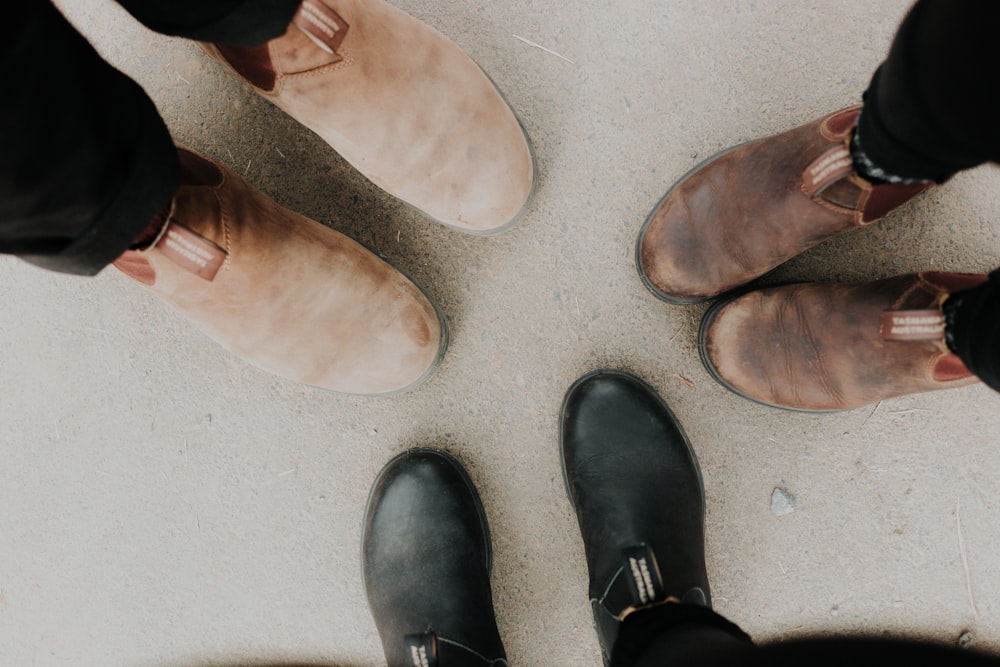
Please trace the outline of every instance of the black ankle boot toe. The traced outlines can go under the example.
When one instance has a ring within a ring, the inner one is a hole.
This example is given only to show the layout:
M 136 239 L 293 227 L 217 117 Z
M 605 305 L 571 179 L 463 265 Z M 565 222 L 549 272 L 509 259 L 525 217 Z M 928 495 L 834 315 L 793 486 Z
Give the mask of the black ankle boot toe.
M 374 483 L 366 509 L 363 540 L 363 575 L 369 606 L 380 634 L 389 667 L 504 667 L 507 663 L 495 621 L 489 578 L 492 554 L 484 510 L 474 486 L 462 466 L 451 455 L 435 450 L 415 449 L 394 458 L 382 471 Z
M 561 424 L 561 452 L 566 489 L 575 508 L 584 543 L 590 578 L 589 593 L 605 661 L 610 659 L 622 620 L 631 612 L 672 601 L 710 607 L 710 595 L 704 559 L 704 491 L 697 460 L 684 432 L 664 402 L 651 387 L 637 377 L 619 371 L 599 370 L 584 376 L 569 389 L 563 405 Z

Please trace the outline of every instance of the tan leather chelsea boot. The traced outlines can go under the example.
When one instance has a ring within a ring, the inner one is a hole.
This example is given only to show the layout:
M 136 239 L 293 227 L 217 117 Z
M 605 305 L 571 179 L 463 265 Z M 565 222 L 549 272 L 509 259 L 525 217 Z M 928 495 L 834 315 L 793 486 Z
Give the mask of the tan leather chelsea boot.
M 942 306 L 951 294 L 973 288 L 988 279 L 985 275 L 927 272 L 856 284 L 829 284 L 807 283 L 758 289 L 717 303 L 704 316 L 699 333 L 699 347 L 705 367 L 722 385 L 744 397 L 771 406 L 804 411 L 828 411 L 849 409 L 899 396 L 966 385 L 979 381 L 947 347 Z
M 202 46 L 257 91 L 328 142 L 343 157 L 378 186 L 445 225 L 478 235 L 499 233 L 520 220 L 535 188 L 536 171 L 529 142 L 517 119 L 489 78 L 451 41 L 427 25 L 380 0 L 304 0 L 286 34 L 258 47 L 242 48 L 208 44 Z
M 670 189 L 650 215 L 640 232 L 635 256 L 641 279 L 656 297 L 673 304 L 697 303 L 733 289 L 762 275 L 796 255 L 837 234 L 875 221 L 931 185 L 922 183 L 913 185 L 872 184 L 855 173 L 848 146 L 861 108 L 853 107 L 778 135 L 731 148 L 698 165 Z
M 124 273 L 143 284 L 231 352 L 261 368 L 290 379 L 336 391 L 359 394 L 388 394 L 411 389 L 429 376 L 443 354 L 448 339 L 445 325 L 434 304 L 406 277 L 353 240 L 318 223 L 283 208 L 225 168 L 186 149 L 179 149 L 182 184 L 173 200 L 167 222 L 157 237 L 144 248 L 128 251 L 113 264 Z

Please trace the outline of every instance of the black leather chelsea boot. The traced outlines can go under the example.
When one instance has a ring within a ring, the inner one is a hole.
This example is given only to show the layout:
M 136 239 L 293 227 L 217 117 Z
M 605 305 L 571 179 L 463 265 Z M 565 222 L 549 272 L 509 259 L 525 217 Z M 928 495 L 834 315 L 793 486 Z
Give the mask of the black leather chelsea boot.
M 368 603 L 382 641 L 388 667 L 506 667 L 507 662 L 494 615 L 489 577 L 492 557 L 490 537 L 482 504 L 466 471 L 452 456 L 438 450 L 414 449 L 397 456 L 383 468 L 372 487 L 365 513 L 363 540 L 363 574 Z
M 613 370 L 598 370 L 585 375 L 570 388 L 564 401 L 561 419 L 561 458 L 568 495 L 577 514 L 589 570 L 589 593 L 605 664 L 609 664 L 622 621 L 633 612 L 673 602 L 710 607 L 710 595 L 704 559 L 704 491 L 697 460 L 687 438 L 668 407 L 651 387 L 633 375 Z

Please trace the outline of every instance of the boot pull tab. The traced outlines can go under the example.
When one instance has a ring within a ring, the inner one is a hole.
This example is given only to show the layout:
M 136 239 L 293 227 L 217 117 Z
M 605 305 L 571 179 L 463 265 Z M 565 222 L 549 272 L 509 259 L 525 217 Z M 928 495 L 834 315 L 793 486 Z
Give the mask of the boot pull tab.
M 667 597 L 660 571 L 655 555 L 651 548 L 645 544 L 623 549 L 623 568 L 631 595 L 633 607 L 639 607 L 665 600 Z
M 838 144 L 828 149 L 809 165 L 805 169 L 802 176 L 802 190 L 806 196 L 812 198 L 820 193 L 833 183 L 853 173 L 854 169 L 850 152 L 846 144 Z
M 331 8 L 318 0 L 305 0 L 293 18 L 293 23 L 322 50 L 335 57 L 337 62 L 343 58 L 338 51 L 347 34 L 349 26 L 345 20 Z
M 437 643 L 437 637 L 432 631 L 426 633 L 406 635 L 405 637 L 406 650 L 411 661 L 411 667 L 439 667 Z
M 155 248 L 171 262 L 209 282 L 213 280 L 229 254 L 213 242 L 203 237 L 171 218 L 157 239 L 146 249 L 139 252 L 148 252 Z
M 944 317 L 940 309 L 925 309 L 923 310 L 887 310 L 882 313 L 881 333 L 884 341 L 925 342 L 943 341 L 945 336 Z

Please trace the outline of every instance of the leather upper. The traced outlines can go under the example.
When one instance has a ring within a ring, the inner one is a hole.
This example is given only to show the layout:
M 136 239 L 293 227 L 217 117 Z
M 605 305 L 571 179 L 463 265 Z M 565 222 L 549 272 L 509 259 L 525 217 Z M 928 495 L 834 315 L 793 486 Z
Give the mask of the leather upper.
M 417 449 L 404 453 L 386 465 L 374 483 L 365 513 L 363 539 L 363 570 L 367 599 L 385 650 L 388 667 L 423 667 L 423 659 L 429 666 L 434 658 L 444 667 L 457 664 L 501 667 L 507 663 L 496 625 L 489 579 L 491 563 L 490 538 L 481 502 L 464 469 L 451 456 L 435 450 Z
M 637 259 L 641 275 L 652 292 L 668 302 L 687 303 L 707 299 L 740 286 L 832 236 L 878 219 L 930 185 L 873 185 L 854 173 L 847 147 L 860 110 L 856 106 L 781 134 L 732 148 L 692 171 L 672 188 L 649 217 L 637 243 Z
M 307 0 L 303 4 L 335 18 L 326 18 L 336 40 L 324 45 L 297 20 L 282 37 L 250 50 L 205 44 L 206 51 L 229 66 L 267 98 L 327 141 L 335 150 L 375 184 L 441 222 L 474 233 L 495 233 L 518 221 L 534 189 L 536 174 L 530 147 L 519 122 L 488 77 L 455 44 L 430 27 L 381 0 Z
M 423 380 L 437 364 L 446 343 L 446 331 L 433 304 L 409 279 L 346 236 L 281 207 L 223 167 L 185 149 L 179 149 L 183 183 L 174 198 L 168 225 L 150 247 L 125 253 L 114 265 L 146 286 L 232 353 L 266 370 L 300 382 L 349 393 L 389 393 L 405 389 Z
M 568 493 L 575 509 L 584 544 L 590 578 L 589 593 L 598 631 L 606 661 L 611 654 L 620 621 L 633 610 L 671 600 L 710 606 L 710 594 L 704 559 L 704 492 L 695 455 L 681 427 L 656 392 L 639 378 L 619 371 L 603 370 L 584 375 L 566 394 L 561 417 L 561 456 Z
M 748 398 L 769 405 L 800 410 L 844 410 L 903 395 L 970 384 L 978 381 L 946 347 L 941 306 L 950 294 L 983 282 L 986 276 L 927 272 L 856 284 L 829 284 L 807 283 L 759 289 L 712 307 L 703 320 L 699 341 L 703 359 L 710 372 L 727 387 Z

